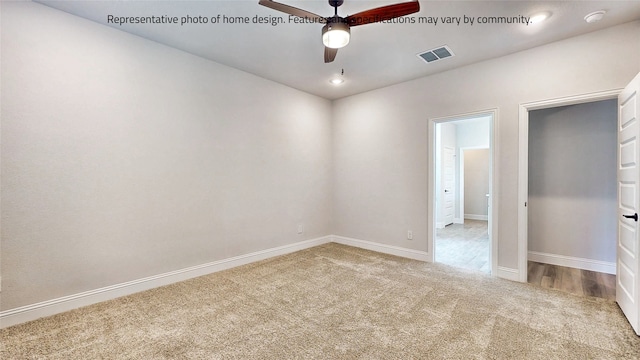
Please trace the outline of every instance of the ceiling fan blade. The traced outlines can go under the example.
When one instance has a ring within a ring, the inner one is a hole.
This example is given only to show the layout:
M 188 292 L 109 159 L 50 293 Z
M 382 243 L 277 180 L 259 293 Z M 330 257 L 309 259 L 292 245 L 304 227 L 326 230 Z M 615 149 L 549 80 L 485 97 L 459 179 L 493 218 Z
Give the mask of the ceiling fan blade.
M 376 8 L 360 12 L 346 17 L 347 23 L 351 26 L 355 26 L 378 22 L 387 20 L 411 14 L 420 11 L 420 6 L 418 0 L 413 1 L 390 5 Z
M 314 21 L 320 23 L 326 23 L 326 18 L 308 11 L 304 10 L 294 7 L 269 0 L 259 0 L 259 4 L 272 9 L 279 11 L 302 18 L 306 18 Z
M 337 54 L 338 50 L 338 49 L 333 48 L 325 47 L 324 54 L 324 62 L 327 63 L 333 62 Z

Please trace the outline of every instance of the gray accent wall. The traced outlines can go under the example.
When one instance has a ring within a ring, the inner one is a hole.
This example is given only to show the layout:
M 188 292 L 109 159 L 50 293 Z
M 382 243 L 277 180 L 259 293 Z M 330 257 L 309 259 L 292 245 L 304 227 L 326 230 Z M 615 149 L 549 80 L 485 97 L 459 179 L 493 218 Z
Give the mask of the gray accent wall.
M 480 149 L 470 150 L 463 150 L 464 156 L 464 215 L 488 216 L 488 197 L 486 196 L 489 192 L 489 182 L 490 174 L 489 170 L 490 160 L 490 149 Z
M 456 126 L 456 134 L 458 147 L 456 150 L 456 169 L 460 168 L 461 151 L 465 148 L 490 148 L 490 132 L 491 116 L 485 116 L 468 120 L 464 120 L 455 122 Z M 464 219 L 464 214 L 460 213 L 463 207 L 460 203 L 461 199 L 461 187 L 460 176 L 456 176 L 456 201 L 455 210 L 456 218 L 460 219 Z
M 617 116 L 617 100 L 607 100 L 598 102 L 531 111 L 529 115 L 529 188 L 528 221 L 528 250 L 548 254 L 609 262 L 615 262 L 616 256 L 617 197 L 616 182 Z

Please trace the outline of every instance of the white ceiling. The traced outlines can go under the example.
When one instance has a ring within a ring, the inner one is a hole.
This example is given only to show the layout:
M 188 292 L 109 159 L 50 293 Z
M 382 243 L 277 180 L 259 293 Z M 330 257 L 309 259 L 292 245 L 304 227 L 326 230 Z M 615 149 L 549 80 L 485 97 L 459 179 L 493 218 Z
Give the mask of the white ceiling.
M 328 99 L 334 99 L 371 90 L 516 52 L 574 36 L 635 20 L 640 19 L 640 1 L 420 1 L 421 10 L 408 18 L 455 16 L 479 17 L 484 16 L 527 17 L 542 10 L 551 11 L 552 15 L 547 21 L 535 25 L 513 24 L 437 24 L 377 23 L 352 28 L 351 44 L 339 50 L 335 62 L 328 64 L 323 63 L 323 46 L 321 40 L 321 24 L 301 24 L 287 23 L 274 26 L 266 24 L 145 24 L 125 25 L 107 24 L 107 16 L 201 16 L 209 18 L 219 15 L 228 17 L 281 16 L 288 20 L 287 15 L 259 5 L 258 0 L 212 1 L 92 1 L 36 0 L 40 3 L 137 35 Z M 337 13 L 344 16 L 372 8 L 404 1 L 346 0 Z M 333 10 L 326 0 L 282 0 L 280 2 L 326 16 L 333 15 Z M 457 56 L 428 64 L 419 59 L 415 54 L 447 44 Z M 608 10 L 605 18 L 599 23 L 589 24 L 584 21 L 584 15 L 597 10 Z M 345 82 L 337 87 L 328 82 L 331 77 L 344 69 Z

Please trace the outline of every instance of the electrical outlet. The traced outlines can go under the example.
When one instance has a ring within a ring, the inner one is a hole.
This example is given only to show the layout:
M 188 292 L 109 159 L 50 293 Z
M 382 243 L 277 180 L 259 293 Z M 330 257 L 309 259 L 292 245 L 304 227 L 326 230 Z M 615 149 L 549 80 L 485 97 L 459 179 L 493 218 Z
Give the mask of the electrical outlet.
M 409 240 L 413 240 L 413 232 L 410 230 L 408 230 L 407 233 L 407 239 Z
M 299 224 L 297 228 L 297 233 L 299 234 L 303 234 L 304 232 L 304 226 L 303 224 Z

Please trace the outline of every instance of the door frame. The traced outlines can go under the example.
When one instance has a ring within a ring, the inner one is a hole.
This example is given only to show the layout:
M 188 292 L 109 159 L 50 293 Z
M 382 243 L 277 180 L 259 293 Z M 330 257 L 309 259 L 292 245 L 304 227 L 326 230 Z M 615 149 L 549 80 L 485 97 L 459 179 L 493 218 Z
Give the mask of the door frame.
M 431 143 L 428 147 L 428 193 L 427 242 L 428 260 L 433 263 L 435 260 L 435 240 L 436 224 L 435 201 L 436 197 L 435 180 L 436 171 L 435 167 L 436 163 L 435 159 L 436 151 L 436 126 L 437 124 L 457 121 L 486 116 L 490 116 L 490 190 L 489 188 L 491 213 L 489 215 L 490 226 L 493 230 L 489 238 L 490 246 L 490 252 L 491 276 L 496 277 L 498 273 L 497 259 L 498 249 L 499 200 L 497 195 L 499 187 L 499 165 L 497 156 L 499 147 L 498 138 L 499 112 L 497 108 L 486 110 L 428 119 L 428 139 Z
M 527 206 L 528 198 L 528 162 L 529 142 L 528 138 L 529 132 L 529 111 L 594 102 L 605 100 L 617 99 L 623 89 L 618 89 L 610 90 L 565 97 L 519 104 L 519 120 L 518 125 L 519 129 L 518 192 L 518 281 L 526 283 L 527 279 L 528 243 L 528 210 Z

